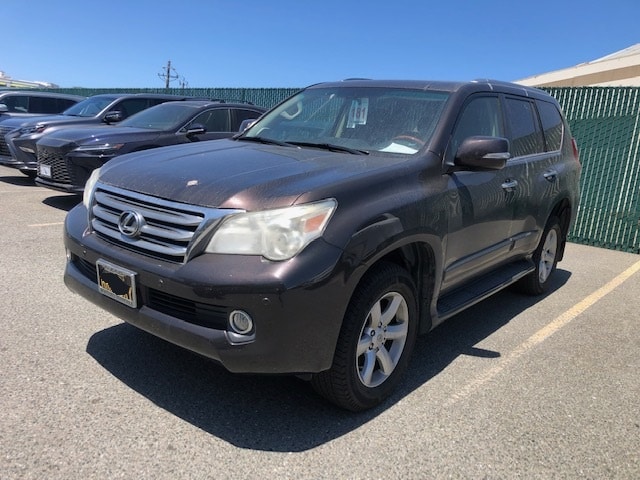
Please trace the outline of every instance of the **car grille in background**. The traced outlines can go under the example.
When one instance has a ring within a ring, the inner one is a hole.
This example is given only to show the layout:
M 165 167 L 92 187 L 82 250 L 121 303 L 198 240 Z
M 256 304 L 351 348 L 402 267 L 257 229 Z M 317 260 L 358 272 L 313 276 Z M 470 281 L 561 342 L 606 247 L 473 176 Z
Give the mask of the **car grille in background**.
M 0 125 L 0 155 L 5 156 L 10 156 L 10 154 L 7 143 L 5 139 L 5 135 L 14 129 L 11 127 L 1 127 Z
M 193 251 L 194 239 L 201 228 L 212 226 L 225 215 L 235 211 L 231 210 L 211 209 L 162 200 L 157 198 L 100 185 L 95 192 L 91 218 L 91 227 L 100 238 L 126 249 L 156 258 L 173 262 L 184 263 Z M 122 234 L 119 229 L 119 221 L 122 214 L 128 212 L 134 212 L 144 218 L 138 234 L 131 237 Z
M 58 149 L 45 147 L 38 145 L 37 148 L 37 157 L 38 165 L 43 164 L 51 166 L 51 180 L 57 183 L 64 184 L 73 184 L 73 172 L 68 162 L 65 158 L 64 152 Z

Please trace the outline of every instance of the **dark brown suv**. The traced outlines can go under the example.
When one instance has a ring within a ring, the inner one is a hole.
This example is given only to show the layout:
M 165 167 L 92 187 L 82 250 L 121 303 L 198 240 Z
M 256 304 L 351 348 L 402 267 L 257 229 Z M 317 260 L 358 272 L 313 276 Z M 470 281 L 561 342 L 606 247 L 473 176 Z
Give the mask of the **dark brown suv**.
M 372 407 L 388 397 L 405 371 L 417 334 L 426 333 L 446 319 L 512 284 L 533 295 L 544 291 L 563 251 L 578 206 L 580 167 L 577 148 L 555 99 L 540 90 L 490 80 L 465 83 L 356 80 L 310 86 L 269 111 L 247 131 L 233 139 L 170 147 L 120 156 L 95 171 L 87 184 L 83 203 L 69 212 L 64 228 L 68 262 L 64 276 L 67 287 L 141 329 L 216 360 L 233 372 L 305 374 L 319 393 L 343 408 L 360 410 Z

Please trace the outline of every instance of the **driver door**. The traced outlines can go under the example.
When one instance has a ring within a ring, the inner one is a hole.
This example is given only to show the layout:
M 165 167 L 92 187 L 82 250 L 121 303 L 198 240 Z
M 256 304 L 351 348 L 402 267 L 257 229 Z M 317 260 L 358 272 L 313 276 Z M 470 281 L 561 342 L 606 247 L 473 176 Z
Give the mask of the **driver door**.
M 497 262 L 507 257 L 511 246 L 510 235 L 515 206 L 512 173 L 507 161 L 507 166 L 500 170 L 479 170 L 455 171 L 449 174 L 448 189 L 448 233 L 445 245 L 445 265 L 442 289 L 448 290 L 494 267 Z M 452 161 L 458 147 L 465 138 L 477 135 L 499 137 L 506 137 L 499 96 L 485 95 L 472 96 L 463 108 L 454 128 L 446 157 Z

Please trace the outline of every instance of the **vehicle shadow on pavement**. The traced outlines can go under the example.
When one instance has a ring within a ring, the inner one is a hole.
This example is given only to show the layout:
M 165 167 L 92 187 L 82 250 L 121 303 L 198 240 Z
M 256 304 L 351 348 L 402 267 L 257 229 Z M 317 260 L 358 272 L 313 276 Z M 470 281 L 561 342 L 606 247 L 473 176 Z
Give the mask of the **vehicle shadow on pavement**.
M 1 176 L 0 181 L 7 184 L 19 186 L 36 186 L 34 178 L 29 177 L 25 175 L 20 174 L 15 176 Z M 13 170 L 16 171 L 18 170 Z
M 48 197 L 43 200 L 42 203 L 51 207 L 68 212 L 82 201 L 82 195 L 68 194 L 70 195 L 63 195 Z
M 305 451 L 326 443 L 362 426 L 419 388 L 444 369 L 460 355 L 499 357 L 501 353 L 479 349 L 474 346 L 505 325 L 516 316 L 542 299 L 504 291 L 449 320 L 429 334 L 418 339 L 409 370 L 397 392 L 379 407 L 362 413 L 354 413 L 338 409 L 317 395 L 307 382 L 288 376 L 265 376 L 232 374 L 210 361 L 124 323 L 97 332 L 90 338 L 86 350 L 99 364 L 125 384 L 167 411 L 203 430 L 241 448 L 266 451 L 289 452 Z M 553 277 L 549 295 L 568 280 L 570 273 L 559 269 Z

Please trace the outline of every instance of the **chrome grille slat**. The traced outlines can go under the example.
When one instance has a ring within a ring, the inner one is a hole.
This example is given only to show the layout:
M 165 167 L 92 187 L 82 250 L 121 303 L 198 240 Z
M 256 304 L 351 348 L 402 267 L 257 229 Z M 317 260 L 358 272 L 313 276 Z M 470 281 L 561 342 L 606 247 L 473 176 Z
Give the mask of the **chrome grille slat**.
M 174 257 L 184 256 L 186 252 L 186 246 L 182 247 L 178 246 L 173 246 L 169 244 L 164 244 L 157 242 L 152 242 L 142 239 L 130 239 L 120 234 L 116 227 L 116 231 L 118 231 L 118 235 L 114 235 L 114 229 L 107 227 L 94 219 L 92 226 L 95 231 L 118 241 L 132 246 L 136 246 L 136 249 L 151 251 L 163 255 L 168 255 Z
M 148 217 L 141 211 L 148 223 L 142 227 L 142 231 L 146 234 L 156 237 L 164 237 L 174 241 L 187 242 L 192 238 L 192 234 L 187 233 L 182 229 L 165 225 L 153 225 Z M 94 206 L 94 216 L 101 218 L 104 222 L 117 225 L 119 220 L 119 215 L 100 206 Z
M 124 210 L 131 209 L 133 204 L 136 210 L 143 215 L 146 219 L 153 218 L 163 222 L 174 223 L 182 225 L 197 226 L 202 220 L 202 216 L 193 215 L 186 212 L 162 210 L 153 205 L 146 205 L 141 202 L 124 201 L 115 196 L 102 191 L 96 191 L 96 199 L 99 204 L 102 204 L 118 210 Z
M 240 210 L 209 208 L 179 203 L 100 184 L 96 187 L 90 218 L 91 229 L 101 238 L 126 249 L 152 257 L 179 263 L 184 263 L 190 256 L 201 252 L 193 250 L 203 231 L 210 229 L 223 217 Z M 123 212 L 135 212 L 143 217 L 142 227 L 137 235 L 130 237 L 122 234 L 118 228 L 119 219 Z M 205 247 L 200 244 L 200 249 Z

